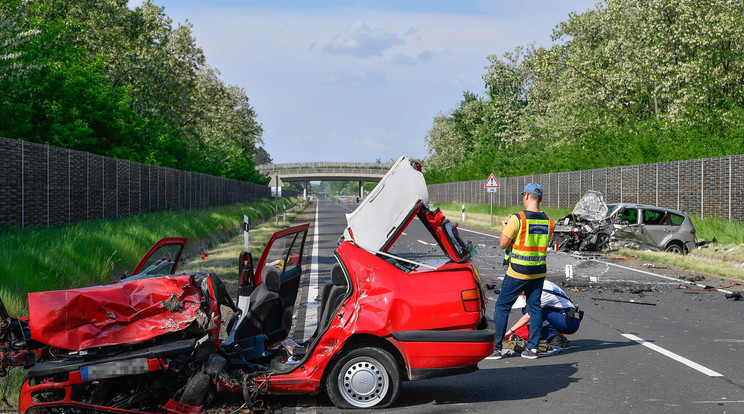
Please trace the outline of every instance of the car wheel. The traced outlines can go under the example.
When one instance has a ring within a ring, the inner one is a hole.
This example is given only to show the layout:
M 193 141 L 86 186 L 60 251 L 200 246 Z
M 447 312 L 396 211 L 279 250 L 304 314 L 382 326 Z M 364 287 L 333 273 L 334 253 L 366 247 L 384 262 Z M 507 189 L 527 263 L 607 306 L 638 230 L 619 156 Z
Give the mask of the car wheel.
M 676 242 L 673 242 L 666 246 L 665 252 L 683 255 L 686 253 L 684 248 L 680 243 Z
M 401 383 L 400 369 L 392 355 L 388 352 L 380 348 L 367 346 L 353 348 L 343 354 L 335 364 L 326 379 L 326 385 L 329 396 L 334 405 L 342 409 L 359 408 L 384 408 L 390 406 L 398 396 Z
M 201 369 L 190 378 L 181 396 L 178 400 L 178 402 L 194 407 L 198 407 L 204 405 L 205 400 L 209 390 L 211 379 L 209 375 Z

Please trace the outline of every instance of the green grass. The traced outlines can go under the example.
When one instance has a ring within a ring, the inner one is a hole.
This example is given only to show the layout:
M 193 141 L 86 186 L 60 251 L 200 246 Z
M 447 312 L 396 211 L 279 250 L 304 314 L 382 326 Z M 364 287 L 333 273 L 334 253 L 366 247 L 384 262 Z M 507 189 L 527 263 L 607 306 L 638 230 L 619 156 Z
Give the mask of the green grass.
M 209 240 L 218 235 L 237 231 L 245 213 L 252 220 L 269 215 L 274 209 L 274 200 L 265 200 L 199 210 L 173 210 L 121 218 L 33 229 L 6 229 L 0 235 L 0 294 L 8 311 L 13 315 L 24 315 L 27 310 L 27 293 L 32 292 L 72 288 L 107 283 L 133 268 L 150 246 L 163 237 L 188 237 L 191 245 L 196 240 Z M 296 200 L 284 199 L 280 202 L 290 205 Z
M 736 222 L 730 222 L 727 220 L 712 218 L 700 218 L 700 216 L 691 216 L 696 232 L 698 240 L 712 240 L 714 237 L 720 244 L 739 244 L 744 243 L 744 223 Z

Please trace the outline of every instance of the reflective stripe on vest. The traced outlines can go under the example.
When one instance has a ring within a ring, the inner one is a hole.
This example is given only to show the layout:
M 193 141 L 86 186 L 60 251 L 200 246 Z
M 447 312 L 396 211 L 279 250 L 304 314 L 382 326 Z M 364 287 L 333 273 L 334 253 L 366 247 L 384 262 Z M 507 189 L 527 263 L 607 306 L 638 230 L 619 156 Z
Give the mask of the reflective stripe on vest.
M 533 273 L 542 273 L 546 264 L 546 257 L 547 247 L 554 228 L 554 223 L 549 217 L 546 219 L 527 219 L 524 211 L 517 213 L 520 221 L 520 230 L 517 238 L 511 246 L 505 251 L 505 260 L 509 260 L 513 264 L 525 270 L 520 272 L 528 274 Z

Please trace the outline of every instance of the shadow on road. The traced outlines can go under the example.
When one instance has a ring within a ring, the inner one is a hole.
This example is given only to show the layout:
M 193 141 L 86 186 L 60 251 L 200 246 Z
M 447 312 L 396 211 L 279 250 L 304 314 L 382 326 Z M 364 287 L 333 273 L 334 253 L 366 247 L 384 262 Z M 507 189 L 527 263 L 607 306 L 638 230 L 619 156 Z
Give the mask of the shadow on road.
M 564 363 L 562 364 L 542 364 L 516 367 L 517 366 L 482 369 L 464 376 L 440 378 L 436 379 L 404 383 L 401 393 L 396 405 L 400 407 L 426 405 L 426 404 L 447 405 L 454 409 L 456 404 L 465 403 L 529 399 L 542 397 L 565 388 L 580 379 L 571 377 L 579 370 L 574 363 Z

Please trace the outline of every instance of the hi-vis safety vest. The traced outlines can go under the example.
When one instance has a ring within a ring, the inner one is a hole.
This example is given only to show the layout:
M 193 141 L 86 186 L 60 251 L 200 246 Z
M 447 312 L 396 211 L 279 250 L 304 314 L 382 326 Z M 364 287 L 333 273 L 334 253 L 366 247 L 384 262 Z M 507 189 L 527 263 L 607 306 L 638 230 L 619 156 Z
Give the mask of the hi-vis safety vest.
M 505 251 L 505 261 L 510 263 L 513 271 L 526 275 L 546 273 L 546 262 L 547 248 L 554 229 L 554 222 L 544 213 L 538 213 L 526 211 L 517 213 L 520 223 L 520 230 L 512 244 Z

